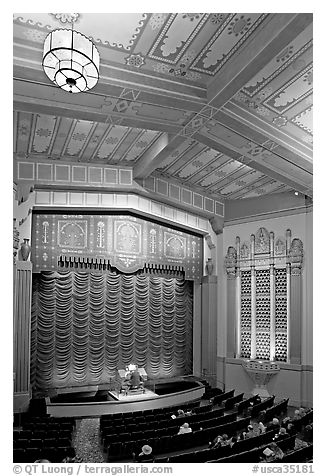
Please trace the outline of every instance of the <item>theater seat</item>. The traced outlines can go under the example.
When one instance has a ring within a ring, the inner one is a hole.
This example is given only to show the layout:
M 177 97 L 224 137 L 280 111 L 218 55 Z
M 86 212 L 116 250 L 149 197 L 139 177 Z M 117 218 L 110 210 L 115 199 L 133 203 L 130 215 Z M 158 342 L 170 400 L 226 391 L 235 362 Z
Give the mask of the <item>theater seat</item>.
M 13 451 L 13 462 L 16 463 L 23 463 L 27 462 L 26 458 L 25 449 L 21 448 L 14 448 Z

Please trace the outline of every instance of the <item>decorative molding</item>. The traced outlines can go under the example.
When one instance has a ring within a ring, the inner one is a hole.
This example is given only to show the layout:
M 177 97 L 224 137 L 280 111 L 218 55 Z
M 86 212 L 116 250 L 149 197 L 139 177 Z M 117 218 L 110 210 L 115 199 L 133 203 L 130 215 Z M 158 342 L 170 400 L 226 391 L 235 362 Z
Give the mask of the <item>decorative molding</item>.
M 227 274 L 228 279 L 233 279 L 237 276 L 236 275 L 237 253 L 235 248 L 233 246 L 229 246 L 228 249 L 227 254 L 224 261 L 225 267 Z
M 215 249 L 216 247 L 212 240 L 211 235 L 209 234 L 205 236 L 205 239 L 210 250 Z
M 37 210 L 44 208 L 56 208 L 60 207 L 67 208 L 83 209 L 92 208 L 96 205 L 96 209 L 113 210 L 132 210 L 145 216 L 151 217 L 172 224 L 179 225 L 183 228 L 196 231 L 202 234 L 206 234 L 211 230 L 209 220 L 197 215 L 192 214 L 174 207 L 167 207 L 163 204 L 151 199 L 136 194 L 128 193 L 112 193 L 72 192 L 58 192 L 51 190 L 35 190 L 35 206 Z M 94 204 L 93 196 L 96 196 L 96 204 Z
M 170 182 L 162 178 L 152 176 L 143 180 L 142 185 L 145 189 L 165 197 L 174 202 L 191 208 L 222 217 L 224 217 L 224 204 L 210 197 L 181 186 L 183 185 Z
M 296 275 L 301 274 L 301 268 L 302 266 L 304 253 L 303 252 L 303 244 L 301 240 L 295 237 L 292 241 L 290 249 L 288 253 L 288 261 L 291 265 L 291 274 Z
M 39 184 L 44 183 L 62 186 L 64 184 L 72 184 L 80 186 L 96 186 L 100 187 L 115 186 L 131 186 L 133 182 L 133 171 L 131 167 L 120 167 L 98 166 L 87 164 L 61 164 L 50 162 L 29 162 L 17 160 L 17 179 L 23 183 L 18 183 L 18 187 L 22 188 L 25 180 L 31 183 Z M 30 184 L 26 184 L 27 188 L 32 186 Z M 95 181 L 96 172 L 98 176 Z

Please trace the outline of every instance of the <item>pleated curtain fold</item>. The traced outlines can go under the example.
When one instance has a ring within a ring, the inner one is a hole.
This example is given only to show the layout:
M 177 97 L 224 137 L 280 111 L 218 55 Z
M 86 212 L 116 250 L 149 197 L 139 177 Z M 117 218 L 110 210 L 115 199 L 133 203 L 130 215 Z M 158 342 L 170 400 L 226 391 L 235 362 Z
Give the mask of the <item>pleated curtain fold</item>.
M 145 368 L 150 378 L 168 377 L 184 375 L 192 373 L 192 327 L 193 293 L 192 282 L 182 279 L 148 275 L 127 275 L 112 271 L 101 274 L 70 272 L 46 272 L 33 275 L 32 321 L 31 326 L 31 384 L 35 391 L 45 391 L 51 388 L 106 383 L 116 376 L 116 371 L 133 362 Z

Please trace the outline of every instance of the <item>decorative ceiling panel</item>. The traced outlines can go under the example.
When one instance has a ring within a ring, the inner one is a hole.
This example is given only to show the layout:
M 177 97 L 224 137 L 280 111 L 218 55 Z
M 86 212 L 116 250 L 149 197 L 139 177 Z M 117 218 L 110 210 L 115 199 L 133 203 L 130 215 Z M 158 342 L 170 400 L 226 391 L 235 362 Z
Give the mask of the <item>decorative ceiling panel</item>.
M 313 86 L 312 14 L 242 13 L 126 13 L 122 14 L 56 13 L 14 13 L 14 156 L 21 158 L 52 158 L 57 161 L 128 165 L 133 168 L 135 180 L 141 180 L 156 174 L 180 188 L 184 187 L 220 200 L 252 197 L 295 189 L 309 195 L 312 191 Z M 101 60 L 99 83 L 86 94 L 69 95 L 55 87 L 45 76 L 41 64 L 44 39 L 52 29 L 73 27 L 92 39 L 98 48 Z
M 313 65 L 312 25 L 304 30 L 301 34 L 282 51 L 276 55 L 273 59 L 238 92 L 231 101 L 252 114 L 275 128 L 276 138 L 279 131 L 307 145 L 312 144 L 313 140 L 312 115 L 313 101 L 312 95 L 313 79 Z
M 228 175 L 234 172 L 242 166 L 239 162 L 232 160 L 230 160 L 230 161 L 210 174 L 207 175 L 204 179 L 199 182 L 199 186 L 200 185 L 204 187 L 208 187 L 212 185 L 217 183 L 221 178 L 225 178 Z
M 118 126 L 112 126 L 108 131 L 104 139 L 101 144 L 96 153 L 95 158 L 102 159 L 107 159 L 113 154 L 115 150 L 123 140 L 123 139 L 127 134 L 130 128 L 116 125 Z
M 254 170 L 252 170 L 248 173 L 246 173 L 242 176 L 237 178 L 237 180 L 222 188 L 218 190 L 219 193 L 223 195 L 228 195 L 238 191 L 248 185 L 264 177 L 264 174 L 261 173 Z M 246 167 L 247 170 L 250 167 Z M 217 190 L 217 188 L 214 189 Z
M 249 192 L 242 195 L 241 198 L 250 198 L 268 194 L 269 193 L 274 193 L 282 191 L 286 191 L 286 187 L 278 181 L 274 181 L 261 186 L 260 186 Z
M 36 119 L 35 132 L 33 138 L 31 149 L 32 152 L 41 153 L 48 153 L 49 151 L 50 145 L 53 139 L 55 129 L 58 122 L 58 118 L 54 117 L 41 115 L 37 115 Z
M 43 43 L 48 32 L 56 28 L 71 28 L 72 21 L 75 29 L 90 37 L 98 47 L 103 58 L 133 69 L 155 73 L 183 81 L 206 83 L 215 75 L 251 36 L 268 15 L 264 14 L 226 13 L 110 13 L 95 14 L 91 13 L 76 13 L 72 14 L 60 13 L 15 13 L 13 23 L 25 28 L 19 32 L 22 39 Z

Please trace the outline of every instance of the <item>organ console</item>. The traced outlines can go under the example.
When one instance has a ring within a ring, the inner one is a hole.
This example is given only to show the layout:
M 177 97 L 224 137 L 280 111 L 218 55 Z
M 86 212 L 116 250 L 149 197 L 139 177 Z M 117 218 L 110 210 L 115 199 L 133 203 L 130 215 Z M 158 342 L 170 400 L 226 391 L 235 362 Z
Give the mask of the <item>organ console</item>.
M 144 383 L 147 379 L 147 374 L 144 368 L 138 368 L 138 365 L 134 364 L 130 364 L 124 369 L 118 370 L 119 378 L 120 388 L 119 392 L 126 395 L 129 393 L 137 394 L 141 393 L 145 393 Z

